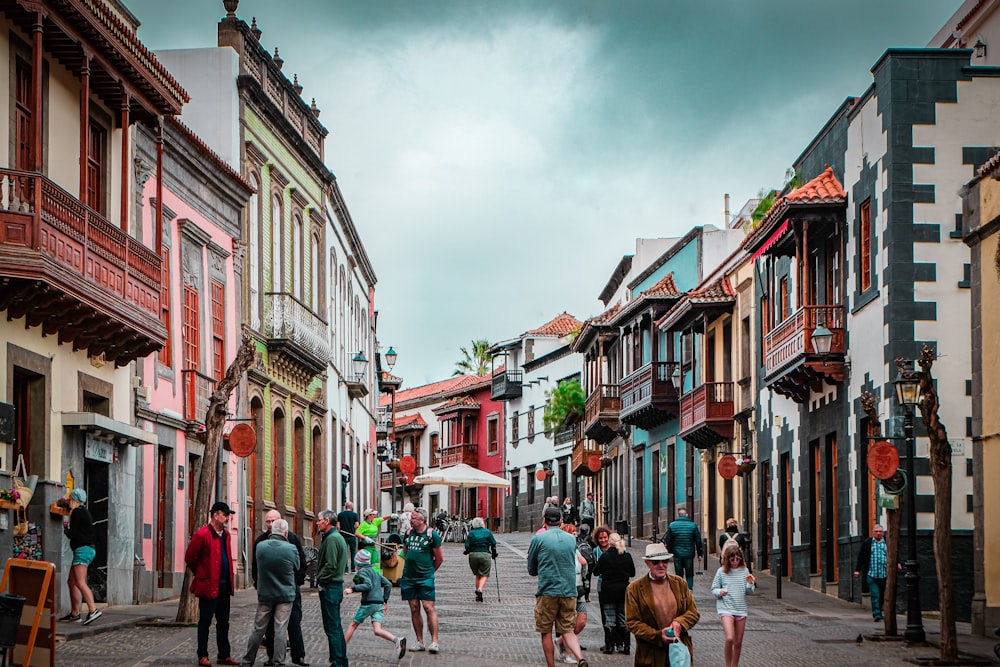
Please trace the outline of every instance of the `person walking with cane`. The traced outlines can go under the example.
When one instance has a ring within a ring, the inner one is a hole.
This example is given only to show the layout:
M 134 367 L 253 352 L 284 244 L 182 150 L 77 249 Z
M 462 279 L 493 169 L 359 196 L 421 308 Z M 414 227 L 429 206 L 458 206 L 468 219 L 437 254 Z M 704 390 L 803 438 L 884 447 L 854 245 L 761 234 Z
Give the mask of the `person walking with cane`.
M 491 561 L 497 557 L 495 537 L 491 531 L 485 527 L 485 520 L 480 517 L 475 517 L 472 521 L 472 528 L 465 540 L 465 549 L 463 553 L 468 555 L 469 566 L 475 578 L 475 598 L 477 602 L 484 602 L 484 587 L 491 573 Z

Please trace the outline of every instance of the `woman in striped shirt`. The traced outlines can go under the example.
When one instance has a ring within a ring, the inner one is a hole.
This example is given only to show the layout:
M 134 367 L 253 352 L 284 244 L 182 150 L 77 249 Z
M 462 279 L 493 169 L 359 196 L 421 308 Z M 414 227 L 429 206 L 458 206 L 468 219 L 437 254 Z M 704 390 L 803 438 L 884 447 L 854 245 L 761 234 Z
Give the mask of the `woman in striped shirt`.
M 738 667 L 747 615 L 746 594 L 755 590 L 754 576 L 748 570 L 743 553 L 736 540 L 732 539 L 724 544 L 721 566 L 715 574 L 712 584 L 712 592 L 717 600 L 717 609 L 725 634 L 725 667 Z

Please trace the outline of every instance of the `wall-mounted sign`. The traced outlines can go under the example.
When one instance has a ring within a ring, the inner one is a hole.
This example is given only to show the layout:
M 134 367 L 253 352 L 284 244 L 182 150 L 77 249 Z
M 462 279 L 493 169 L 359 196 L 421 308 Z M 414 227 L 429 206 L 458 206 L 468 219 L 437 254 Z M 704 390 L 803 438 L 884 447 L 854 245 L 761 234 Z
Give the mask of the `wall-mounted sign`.
M 85 459 L 94 460 L 109 463 L 113 461 L 114 450 L 112 443 L 95 438 L 88 434 L 85 441 Z
M 738 467 L 734 455 L 727 454 L 720 458 L 717 465 L 717 469 L 720 475 L 725 479 L 733 479 L 736 475 L 738 471 Z

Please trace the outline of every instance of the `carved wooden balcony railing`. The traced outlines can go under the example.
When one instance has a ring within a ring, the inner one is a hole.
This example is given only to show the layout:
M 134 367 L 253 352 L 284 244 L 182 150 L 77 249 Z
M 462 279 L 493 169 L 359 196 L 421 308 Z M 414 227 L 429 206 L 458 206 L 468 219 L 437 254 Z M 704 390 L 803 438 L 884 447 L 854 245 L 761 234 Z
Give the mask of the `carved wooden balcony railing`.
M 397 486 L 402 486 L 406 488 L 422 488 L 423 484 L 418 484 L 412 481 L 412 479 L 425 473 L 423 467 L 417 467 L 411 477 L 396 471 L 396 482 Z M 391 491 L 393 488 L 393 471 L 384 471 L 380 473 L 379 488 L 384 491 Z M 404 483 L 404 477 L 406 480 Z
M 183 389 L 184 420 L 191 423 L 204 424 L 210 397 L 216 383 L 214 379 L 192 369 L 181 370 Z
M 601 444 L 607 444 L 620 435 L 621 425 L 619 419 L 621 405 L 618 384 L 601 384 L 594 388 L 588 396 L 585 405 L 584 432 L 586 436 Z
M 491 396 L 493 400 L 507 400 L 522 397 L 522 381 L 523 373 L 519 370 L 502 371 L 496 374 L 492 377 L 491 390 Z
M 720 442 L 733 437 L 734 429 L 734 382 L 713 382 L 704 384 L 684 394 L 681 400 L 680 428 L 679 435 L 686 441 L 699 448 L 708 448 Z
M 600 461 L 603 451 L 600 447 L 594 447 L 592 441 L 584 439 L 580 441 L 574 446 L 571 457 L 571 469 L 573 474 L 590 476 L 596 473 L 600 468 Z
M 463 463 L 474 467 L 478 466 L 478 445 L 471 443 L 465 443 L 446 447 L 441 449 L 440 464 L 441 468 Z
M 560 448 L 565 446 L 574 444 L 583 438 L 583 431 L 582 424 L 578 422 L 562 429 L 558 431 L 554 434 L 553 440 L 555 448 Z
M 268 348 L 283 352 L 305 369 L 315 374 L 324 371 L 331 356 L 331 352 L 327 337 L 327 324 L 307 306 L 291 294 L 273 292 L 265 294 L 263 334 L 268 338 Z M 363 384 L 351 377 L 348 384 Z
M 841 382 L 845 377 L 845 313 L 843 305 L 809 305 L 801 308 L 778 325 L 764 337 L 763 345 L 764 359 L 764 383 L 777 392 L 801 403 L 808 399 L 810 389 L 820 389 L 824 379 L 829 382 Z M 812 342 L 812 334 L 820 324 L 833 333 L 829 355 L 824 359 L 815 353 Z
M 621 380 L 621 422 L 649 430 L 676 418 L 679 412 L 679 394 L 675 385 L 675 373 L 678 367 L 678 362 L 668 361 L 647 364 Z
M 29 326 L 42 326 L 46 335 L 58 334 L 60 342 L 73 344 L 74 349 L 86 349 L 91 356 L 101 356 L 119 366 L 158 350 L 166 343 L 166 329 L 160 321 L 162 261 L 155 253 L 41 174 L 0 168 L 0 277 L 6 282 L 0 296 L 0 310 L 7 310 L 9 319 L 26 318 Z

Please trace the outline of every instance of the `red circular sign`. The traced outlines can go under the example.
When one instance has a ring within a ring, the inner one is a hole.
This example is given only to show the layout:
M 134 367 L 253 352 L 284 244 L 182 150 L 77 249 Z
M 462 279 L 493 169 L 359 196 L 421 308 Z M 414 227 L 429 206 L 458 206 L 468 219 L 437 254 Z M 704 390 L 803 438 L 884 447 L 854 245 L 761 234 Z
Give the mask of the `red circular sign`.
M 720 458 L 717 464 L 717 468 L 720 475 L 725 479 L 733 479 L 736 475 L 738 471 L 738 466 L 735 458 L 733 455 L 727 454 Z
M 867 461 L 870 472 L 875 477 L 881 480 L 887 480 L 895 474 L 899 466 L 900 461 L 898 452 L 894 446 L 886 440 L 874 442 L 869 449 Z
M 544 469 L 538 469 L 536 472 L 536 478 L 538 481 L 542 481 L 544 482 L 547 476 L 547 471 Z
M 249 456 L 255 451 L 256 441 L 256 433 L 253 427 L 248 424 L 244 423 L 234 427 L 228 438 L 230 450 L 239 457 L 244 458 Z
M 595 455 L 590 455 L 587 462 L 587 466 L 589 470 L 596 473 L 602 468 L 601 455 L 593 454 Z
M 416 462 L 413 456 L 409 455 L 404 455 L 400 460 L 400 469 L 403 473 L 410 474 L 416 471 Z

